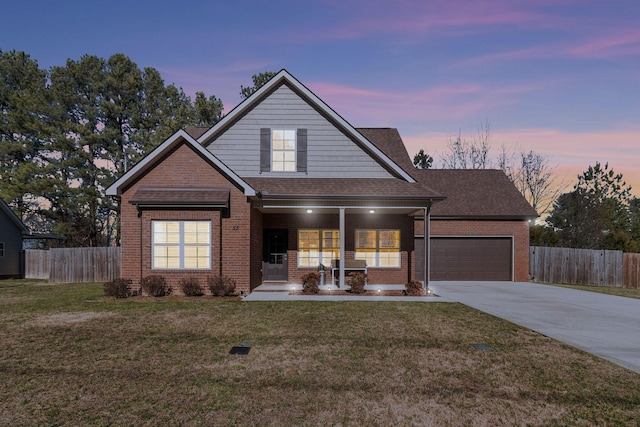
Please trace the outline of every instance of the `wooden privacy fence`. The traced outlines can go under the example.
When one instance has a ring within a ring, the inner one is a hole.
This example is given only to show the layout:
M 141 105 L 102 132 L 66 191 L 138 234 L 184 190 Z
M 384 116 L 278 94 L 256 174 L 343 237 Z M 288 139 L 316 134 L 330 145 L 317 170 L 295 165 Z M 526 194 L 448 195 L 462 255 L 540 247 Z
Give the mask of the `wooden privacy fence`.
M 120 247 L 104 247 L 100 248 L 57 248 L 46 251 L 40 250 L 25 250 L 25 278 L 47 279 L 53 283 L 82 283 L 110 281 L 120 276 L 121 254 Z
M 623 259 L 624 281 L 623 279 L 624 287 L 627 288 L 640 289 L 640 253 L 624 253 Z
M 640 274 L 640 254 L 626 254 L 621 251 L 539 247 L 531 246 L 530 251 L 530 273 L 532 280 L 536 282 L 598 286 L 622 287 L 629 288 L 639 288 Z
M 45 250 L 26 249 L 25 252 L 25 278 L 34 279 L 49 279 L 50 269 L 50 262 L 49 251 Z

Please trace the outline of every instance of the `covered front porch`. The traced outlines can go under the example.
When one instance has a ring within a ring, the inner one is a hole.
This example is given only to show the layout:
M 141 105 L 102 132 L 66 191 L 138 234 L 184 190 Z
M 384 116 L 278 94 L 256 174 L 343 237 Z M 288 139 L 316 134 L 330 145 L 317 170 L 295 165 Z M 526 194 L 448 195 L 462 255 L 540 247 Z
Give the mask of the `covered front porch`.
M 367 274 L 367 289 L 371 291 L 404 290 L 404 284 L 413 279 L 422 281 L 426 289 L 428 285 L 428 274 L 427 251 L 416 260 L 414 248 L 414 216 L 429 219 L 431 200 L 422 200 L 420 204 L 414 201 L 358 200 L 340 203 L 324 200 L 305 201 L 291 200 L 280 200 L 272 202 L 262 201 L 253 204 L 262 227 L 254 233 L 261 236 L 261 284 L 251 291 L 289 291 L 301 288 L 303 274 L 324 269 L 324 291 L 348 289 L 348 274 L 355 270 Z M 429 220 L 422 222 L 425 235 L 429 235 Z M 422 277 L 415 277 L 415 270 L 423 273 Z M 420 262 L 420 268 L 415 267 Z

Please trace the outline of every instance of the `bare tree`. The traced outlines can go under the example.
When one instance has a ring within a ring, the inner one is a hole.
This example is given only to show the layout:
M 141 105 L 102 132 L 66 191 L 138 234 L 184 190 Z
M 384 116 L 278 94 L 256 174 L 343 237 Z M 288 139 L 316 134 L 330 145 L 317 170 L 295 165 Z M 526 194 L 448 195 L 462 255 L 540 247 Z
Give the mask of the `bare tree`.
M 513 173 L 511 178 L 518 189 L 540 215 L 543 215 L 550 210 L 554 202 L 561 193 L 562 185 L 558 183 L 554 171 L 554 167 L 550 166 L 546 156 L 531 151 L 527 152 L 520 152 L 520 164 L 518 170 Z
M 492 136 L 489 121 L 485 119 L 485 123 L 479 125 L 477 131 L 477 136 L 471 145 L 470 157 L 472 169 L 485 169 L 490 167 L 488 159 L 489 152 L 491 147 L 490 142 Z
M 485 169 L 490 167 L 489 154 L 491 146 L 490 141 L 492 136 L 489 122 L 487 121 L 479 126 L 476 138 L 470 142 L 462 138 L 460 130 L 457 139 L 450 139 L 447 144 L 449 152 L 442 155 L 443 167 L 447 169 Z
M 462 139 L 459 131 L 458 137 L 454 140 L 450 139 L 447 144 L 447 148 L 449 149 L 449 153 L 443 154 L 442 156 L 443 167 L 446 169 L 467 169 L 467 159 L 469 150 L 467 141 Z
M 497 164 L 498 168 L 502 170 L 513 183 L 515 181 L 515 177 L 517 170 L 514 165 L 515 160 L 516 156 L 514 150 L 508 150 L 506 146 L 502 143 L 500 152 L 497 159 Z

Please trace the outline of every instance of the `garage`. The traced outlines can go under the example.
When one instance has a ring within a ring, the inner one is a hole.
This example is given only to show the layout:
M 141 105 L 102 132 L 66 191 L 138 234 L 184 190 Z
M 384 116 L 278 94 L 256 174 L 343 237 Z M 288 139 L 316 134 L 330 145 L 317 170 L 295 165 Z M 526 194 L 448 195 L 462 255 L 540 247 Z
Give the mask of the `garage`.
M 512 280 L 513 261 L 512 237 L 435 237 L 431 236 L 430 281 L 448 281 L 452 280 L 469 281 L 486 281 L 491 280 L 508 281 Z M 424 249 L 424 238 L 415 238 L 415 248 L 416 260 L 421 260 Z M 420 262 L 416 262 L 415 269 L 415 277 L 422 277 L 422 266 Z

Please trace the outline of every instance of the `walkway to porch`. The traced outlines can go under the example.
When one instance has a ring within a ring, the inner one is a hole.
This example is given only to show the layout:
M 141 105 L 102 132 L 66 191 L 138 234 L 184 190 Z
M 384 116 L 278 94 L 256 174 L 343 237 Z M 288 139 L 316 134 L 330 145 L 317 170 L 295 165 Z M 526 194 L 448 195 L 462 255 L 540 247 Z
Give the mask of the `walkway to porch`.
M 405 285 L 365 285 L 366 294 L 362 295 L 349 294 L 345 294 L 344 290 L 332 285 L 320 286 L 321 294 L 313 295 L 305 295 L 301 293 L 302 285 L 298 284 L 284 284 L 280 285 L 262 284 L 253 290 L 251 294 L 243 299 L 247 301 L 292 301 L 296 300 L 317 301 L 391 301 L 418 302 L 446 302 L 448 301 L 435 295 L 425 296 L 406 296 L 398 294 L 405 289 Z M 394 291 L 395 295 L 388 295 L 389 291 Z

